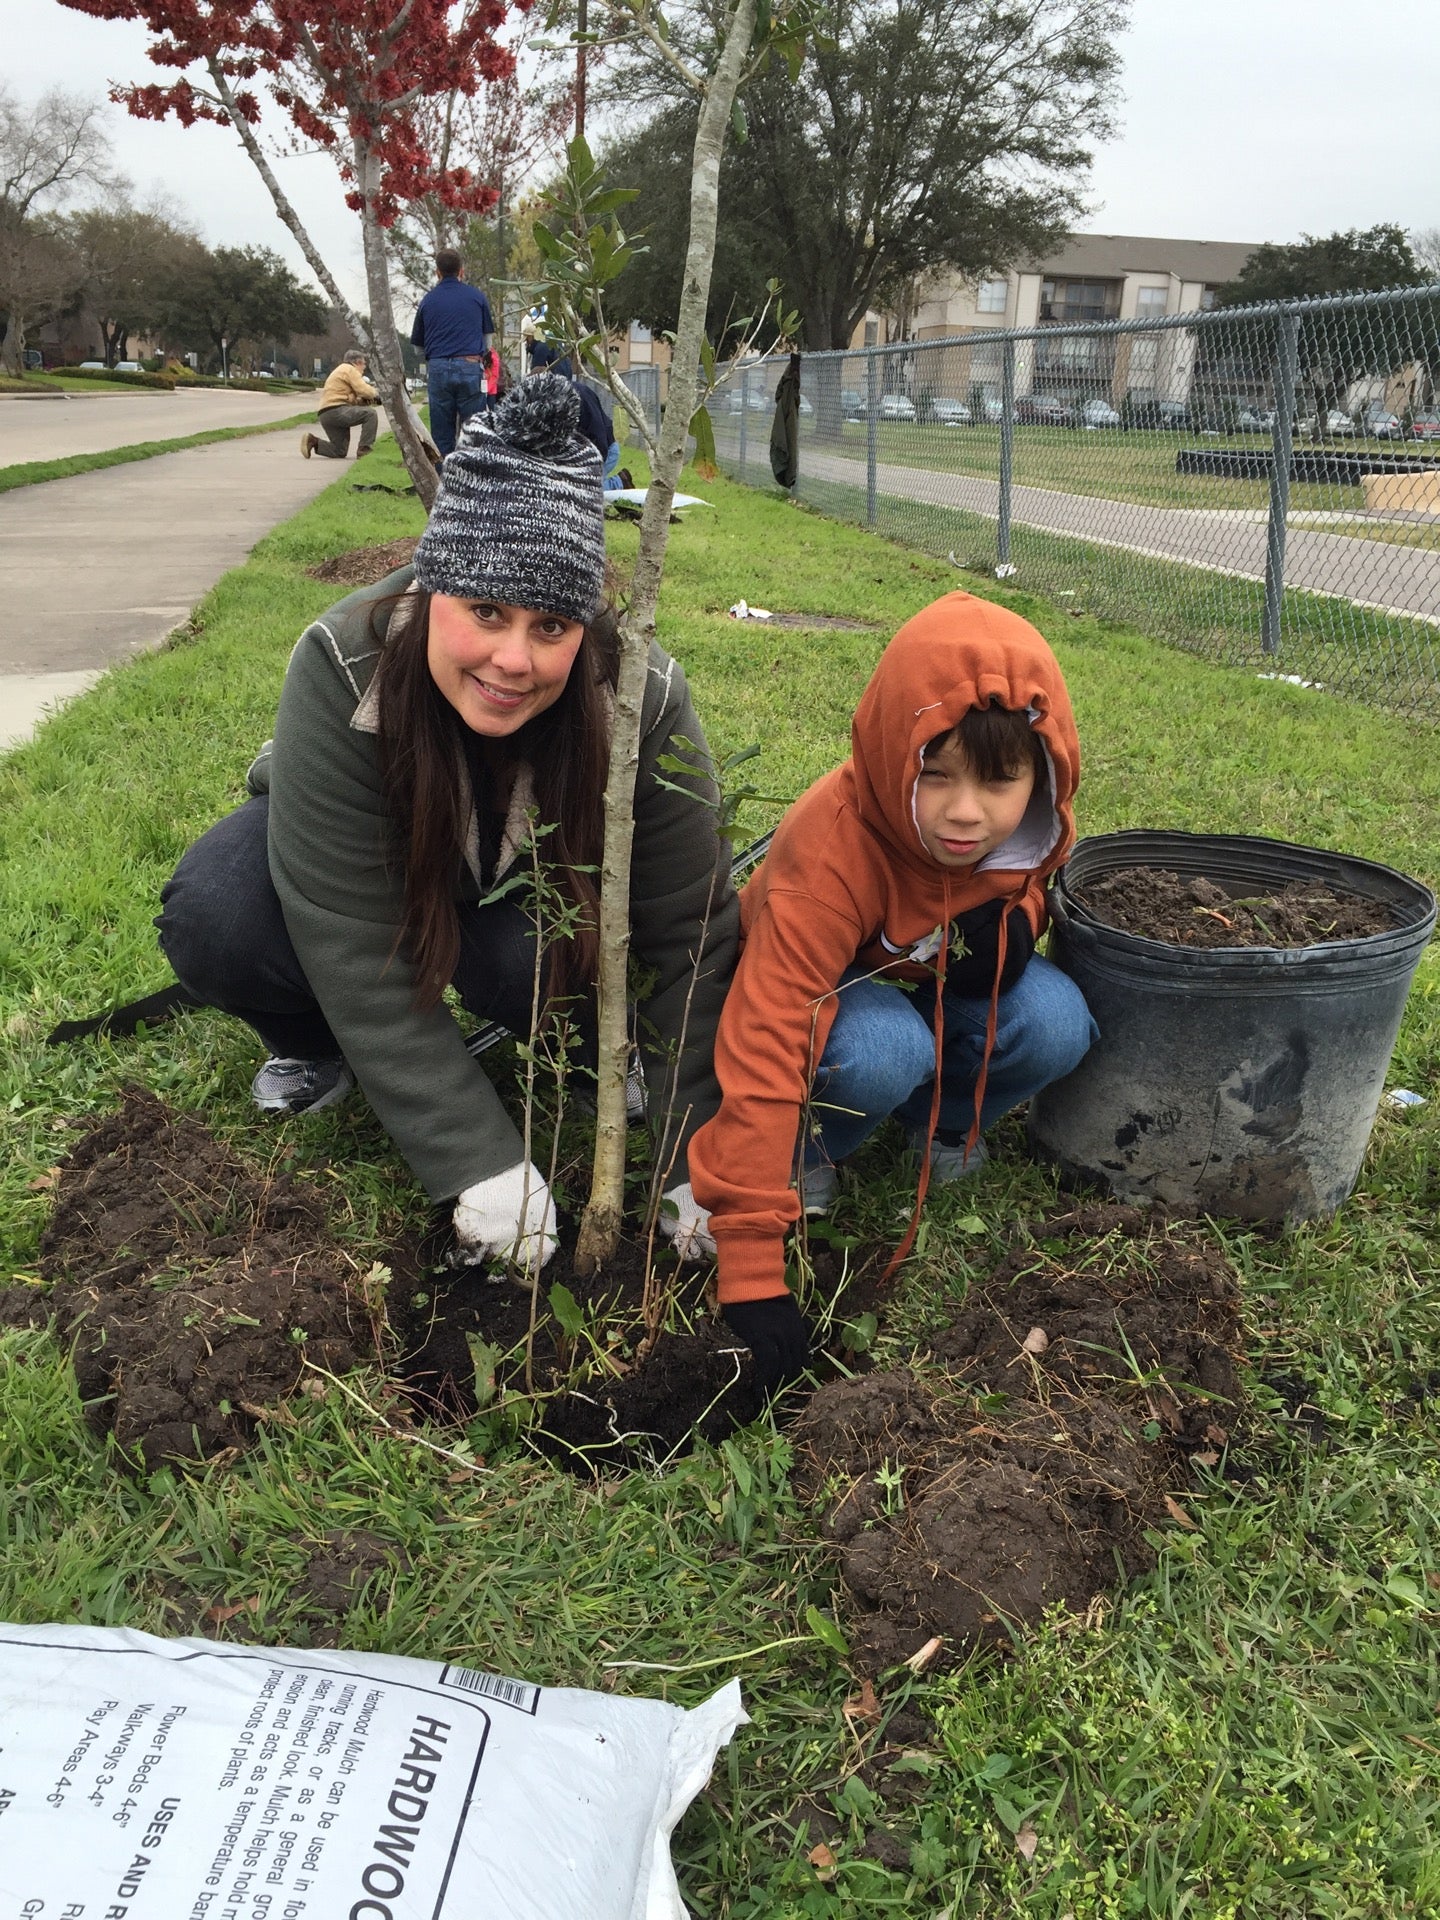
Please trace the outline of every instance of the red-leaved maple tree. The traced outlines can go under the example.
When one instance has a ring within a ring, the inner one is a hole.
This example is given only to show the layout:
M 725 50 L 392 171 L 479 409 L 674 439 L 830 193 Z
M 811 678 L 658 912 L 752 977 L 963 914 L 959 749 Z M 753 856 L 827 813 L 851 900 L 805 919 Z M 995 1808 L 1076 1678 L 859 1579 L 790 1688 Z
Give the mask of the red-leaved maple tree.
M 63 4 L 98 18 L 140 21 L 152 35 L 148 58 L 179 75 L 168 84 L 117 84 L 111 97 L 139 118 L 215 121 L 233 128 L 326 293 L 349 317 L 372 360 L 372 370 L 411 476 L 427 508 L 437 488 L 431 447 L 406 390 L 389 276 L 386 233 L 406 205 L 427 197 L 461 212 L 484 212 L 495 200 L 494 190 L 465 167 L 444 166 L 424 136 L 423 103 L 448 95 L 471 96 L 487 82 L 510 74 L 514 57 L 494 38 L 507 12 L 502 0 L 64 0 Z M 278 180 L 258 134 L 262 89 L 289 120 L 291 139 L 330 153 L 346 188 L 346 201 L 361 219 L 369 308 L 368 326 L 354 313 Z

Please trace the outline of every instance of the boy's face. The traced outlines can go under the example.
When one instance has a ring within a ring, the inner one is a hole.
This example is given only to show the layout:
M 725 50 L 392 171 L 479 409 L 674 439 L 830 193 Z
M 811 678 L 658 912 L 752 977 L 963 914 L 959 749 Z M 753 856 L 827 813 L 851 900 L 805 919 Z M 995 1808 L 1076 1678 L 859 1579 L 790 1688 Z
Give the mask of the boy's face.
M 998 781 L 979 780 L 959 744 L 952 738 L 939 748 L 927 751 L 915 791 L 915 815 L 922 841 L 929 856 L 946 869 L 969 869 L 1005 842 L 1018 828 L 1030 802 L 1035 782 L 1035 767 L 1028 757 L 1021 770 Z

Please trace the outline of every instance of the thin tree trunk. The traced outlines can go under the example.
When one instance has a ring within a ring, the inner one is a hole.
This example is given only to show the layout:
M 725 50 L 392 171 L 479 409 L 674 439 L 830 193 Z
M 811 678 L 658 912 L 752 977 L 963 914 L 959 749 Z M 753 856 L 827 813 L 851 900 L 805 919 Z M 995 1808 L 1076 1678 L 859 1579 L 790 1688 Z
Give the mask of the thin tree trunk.
M 577 1243 L 576 1266 L 581 1273 L 596 1271 L 615 1250 L 622 1217 L 626 1134 L 625 1085 L 629 1046 L 627 984 L 630 931 L 630 867 L 641 712 L 675 489 L 684 459 L 700 361 L 716 239 L 720 164 L 735 97 L 754 32 L 757 0 L 734 0 L 716 69 L 705 89 L 694 142 L 690 229 L 669 393 L 643 516 L 628 613 L 622 628 L 622 648 L 606 805 L 600 916 L 599 1037 L 596 1138 L 591 1190 Z
M 438 492 L 439 476 L 432 443 L 410 399 L 394 313 L 386 240 L 375 210 L 380 168 L 378 156 L 357 138 L 355 145 L 355 170 L 362 197 L 361 219 L 369 300 L 375 379 L 408 472 L 428 513 Z

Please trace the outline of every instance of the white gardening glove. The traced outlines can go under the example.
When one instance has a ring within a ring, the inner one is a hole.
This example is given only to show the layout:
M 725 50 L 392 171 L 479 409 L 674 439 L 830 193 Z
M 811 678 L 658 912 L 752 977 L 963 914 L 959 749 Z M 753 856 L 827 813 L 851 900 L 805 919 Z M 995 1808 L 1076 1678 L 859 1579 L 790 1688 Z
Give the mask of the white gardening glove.
M 523 1161 L 501 1173 L 478 1182 L 463 1191 L 456 1202 L 452 1219 L 458 1244 L 477 1258 L 503 1259 L 529 1271 L 544 1266 L 556 1252 L 555 1210 L 547 1183 L 534 1165 Z
M 716 1258 L 718 1248 L 709 1230 L 710 1212 L 697 1203 L 690 1183 L 686 1182 L 665 1192 L 661 1199 L 670 1206 L 662 1206 L 659 1221 L 661 1231 L 672 1244 L 681 1262 Z

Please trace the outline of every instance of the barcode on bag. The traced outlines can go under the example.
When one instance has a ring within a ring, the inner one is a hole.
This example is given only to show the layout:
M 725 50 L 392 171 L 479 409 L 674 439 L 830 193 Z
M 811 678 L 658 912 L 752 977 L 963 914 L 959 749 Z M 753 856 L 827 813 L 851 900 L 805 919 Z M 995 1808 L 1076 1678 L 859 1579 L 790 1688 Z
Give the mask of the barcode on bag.
M 541 1689 L 537 1686 L 512 1679 L 463 1667 L 446 1665 L 440 1684 L 510 1706 L 530 1715 L 535 1714 Z

